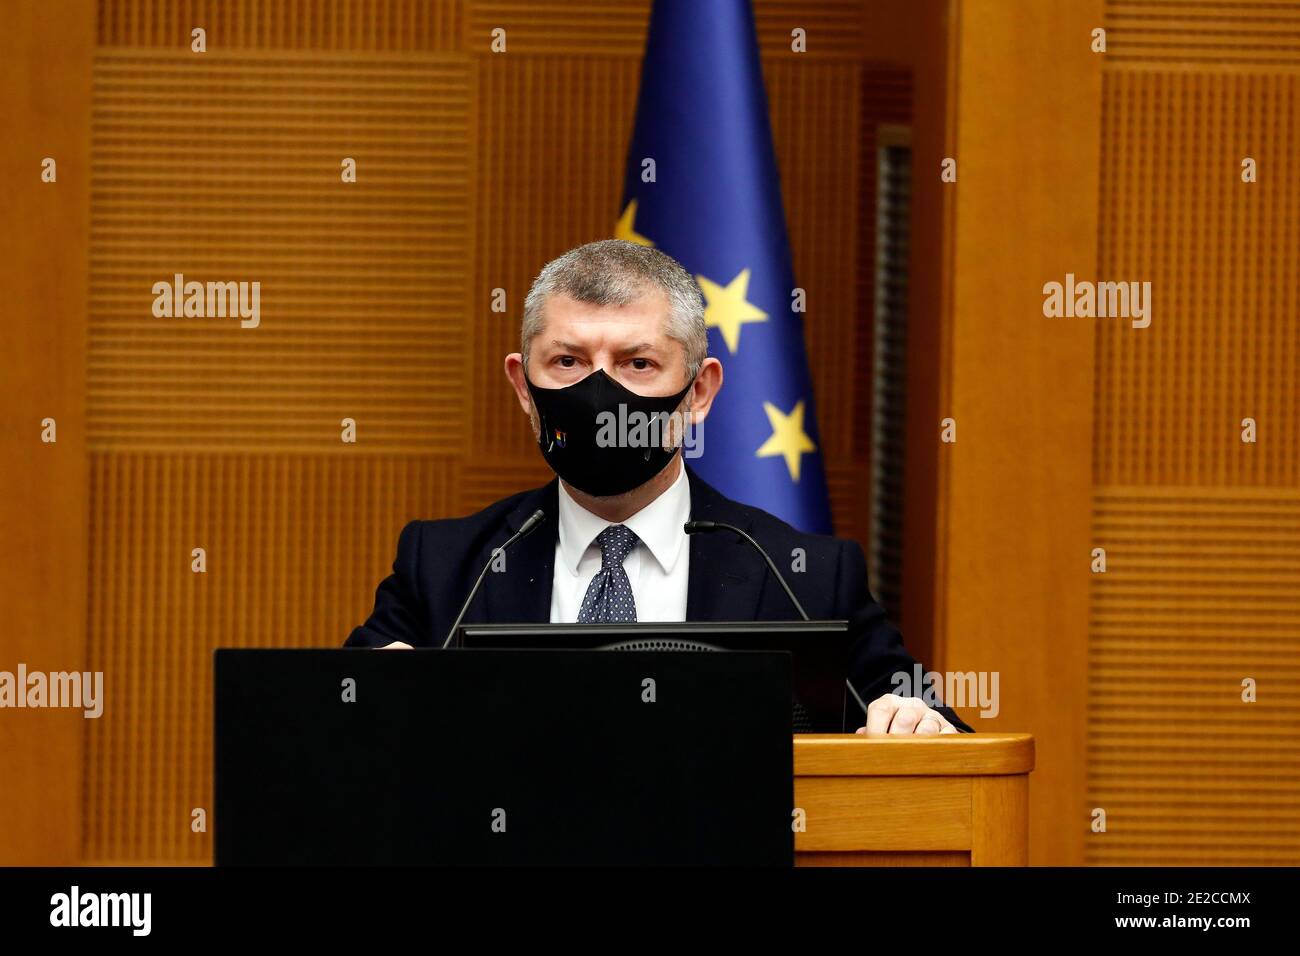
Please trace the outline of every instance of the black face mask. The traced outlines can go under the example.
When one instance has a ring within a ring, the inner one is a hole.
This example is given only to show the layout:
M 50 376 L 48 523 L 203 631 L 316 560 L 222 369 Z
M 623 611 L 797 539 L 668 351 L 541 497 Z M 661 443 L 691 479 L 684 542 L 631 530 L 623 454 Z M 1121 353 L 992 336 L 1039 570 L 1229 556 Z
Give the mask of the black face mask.
M 671 396 L 654 397 L 642 396 L 626 388 L 600 369 L 572 385 L 556 389 L 538 387 L 525 378 L 540 420 L 539 446 L 547 463 L 567 483 L 588 494 L 601 497 L 622 494 L 638 487 L 662 471 L 680 446 L 662 447 L 672 438 L 681 442 L 681 428 L 670 433 L 669 416 L 675 412 L 692 385 Z

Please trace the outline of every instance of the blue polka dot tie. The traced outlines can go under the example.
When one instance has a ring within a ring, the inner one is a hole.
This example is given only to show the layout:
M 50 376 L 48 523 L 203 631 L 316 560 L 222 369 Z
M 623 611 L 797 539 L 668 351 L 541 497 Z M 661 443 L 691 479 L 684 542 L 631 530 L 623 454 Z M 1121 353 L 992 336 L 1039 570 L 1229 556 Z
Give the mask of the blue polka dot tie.
M 625 526 L 620 524 L 609 526 L 596 537 L 595 542 L 601 548 L 602 568 L 595 574 L 587 590 L 578 615 L 578 623 L 631 623 L 637 620 L 635 602 L 629 578 L 622 563 L 639 540 L 636 534 Z

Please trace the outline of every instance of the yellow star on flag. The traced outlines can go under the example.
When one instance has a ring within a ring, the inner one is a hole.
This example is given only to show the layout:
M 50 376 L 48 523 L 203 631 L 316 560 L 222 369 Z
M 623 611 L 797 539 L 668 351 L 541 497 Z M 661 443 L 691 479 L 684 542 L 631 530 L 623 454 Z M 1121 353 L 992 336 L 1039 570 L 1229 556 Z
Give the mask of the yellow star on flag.
M 763 402 L 773 433 L 756 452 L 757 457 L 783 456 L 793 481 L 798 483 L 800 475 L 801 454 L 816 451 L 816 447 L 804 430 L 804 400 L 799 400 L 788 415 L 770 402 Z
M 654 243 L 644 236 L 637 233 L 634 226 L 637 207 L 637 200 L 633 199 L 628 204 L 615 226 L 614 237 L 642 245 L 653 247 Z
M 746 300 L 751 269 L 745 268 L 725 287 L 699 275 L 695 276 L 706 300 L 705 317 L 706 327 L 719 328 L 729 350 L 733 355 L 737 351 L 742 324 L 765 321 L 768 315 Z

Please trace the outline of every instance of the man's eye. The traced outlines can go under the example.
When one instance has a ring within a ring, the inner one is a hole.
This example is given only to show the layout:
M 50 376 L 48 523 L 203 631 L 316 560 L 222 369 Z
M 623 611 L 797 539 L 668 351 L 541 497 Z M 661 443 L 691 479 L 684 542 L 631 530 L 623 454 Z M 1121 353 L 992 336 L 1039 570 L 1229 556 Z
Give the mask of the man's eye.
M 637 370 L 645 370 L 651 367 L 649 360 L 642 358 L 635 358 L 631 360 L 633 368 Z
M 556 360 L 561 367 L 568 368 L 572 368 L 576 363 L 576 359 L 572 356 L 566 356 L 568 355 L 560 357 Z

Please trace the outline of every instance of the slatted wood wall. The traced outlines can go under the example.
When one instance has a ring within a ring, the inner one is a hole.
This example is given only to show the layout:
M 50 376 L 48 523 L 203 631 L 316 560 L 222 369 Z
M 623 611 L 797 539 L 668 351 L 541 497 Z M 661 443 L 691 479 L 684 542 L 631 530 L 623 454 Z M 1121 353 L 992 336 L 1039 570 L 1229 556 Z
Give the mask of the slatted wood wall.
M 544 479 L 545 472 L 500 373 L 529 281 L 546 259 L 578 243 L 612 234 L 649 7 L 646 0 L 544 0 L 99 0 L 91 143 L 90 311 L 87 373 L 90 467 L 89 663 L 105 671 L 118 706 L 87 726 L 83 850 L 88 861 L 206 861 L 211 840 L 190 830 L 190 810 L 211 803 L 210 651 L 217 646 L 336 646 L 366 614 L 404 520 L 462 513 Z M 876 122 L 908 119 L 907 72 L 865 63 L 861 5 L 854 0 L 762 0 L 756 5 L 799 283 L 809 292 L 808 336 L 839 530 L 865 538 L 869 466 L 862 369 L 870 368 L 870 224 L 862 219 Z M 151 287 L 179 272 L 191 280 L 262 282 L 261 327 L 241 330 L 234 319 L 155 319 Z M 793 26 L 809 30 L 810 53 L 797 57 L 788 50 Z M 206 28 L 208 53 L 190 52 L 190 29 Z M 507 30 L 507 54 L 489 53 L 490 31 Z M 357 160 L 358 183 L 339 181 L 343 157 Z M 357 421 L 357 444 L 340 442 L 340 419 Z M 191 549 L 206 548 L 207 573 L 191 573 Z M 509 297 L 506 315 L 489 311 L 497 287 Z
M 1107 831 L 1087 836 L 1087 860 L 1104 864 L 1170 863 L 1181 864 L 1300 863 L 1300 384 L 1300 322 L 1300 3 L 1109 1 L 1104 8 L 1109 47 L 1103 73 L 1098 277 L 1153 282 L 1154 320 L 1146 330 L 1103 319 L 1097 327 L 1093 522 L 1095 545 L 1107 549 L 1108 571 L 1093 577 L 1089 656 L 1088 805 L 1107 810 Z M 1258 183 L 1241 182 L 1241 160 L 1258 161 Z M 1241 442 L 1242 420 L 1258 421 L 1258 443 Z M 1241 702 L 1244 678 L 1258 681 L 1258 703 Z

